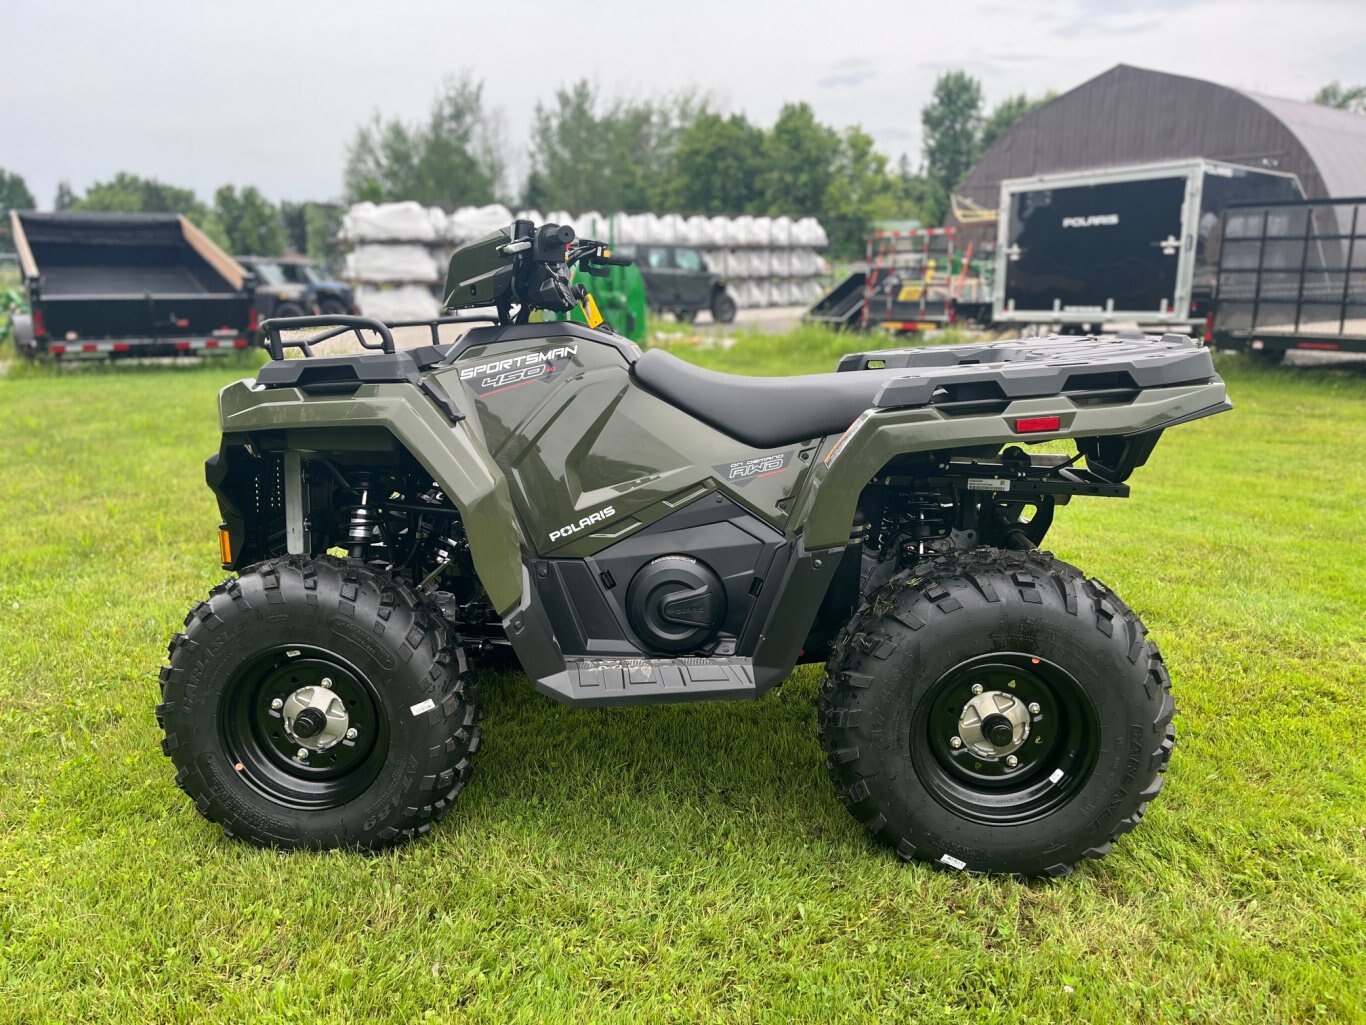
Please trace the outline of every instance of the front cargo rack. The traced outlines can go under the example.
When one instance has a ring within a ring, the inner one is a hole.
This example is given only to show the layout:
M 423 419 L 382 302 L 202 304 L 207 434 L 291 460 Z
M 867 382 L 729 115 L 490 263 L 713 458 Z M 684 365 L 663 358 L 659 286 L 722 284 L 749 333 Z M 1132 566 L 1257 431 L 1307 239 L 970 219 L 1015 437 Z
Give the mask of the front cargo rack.
M 259 326 L 260 335 L 274 360 L 283 360 L 287 349 L 299 350 L 306 357 L 314 357 L 312 346 L 347 333 L 354 333 L 362 348 L 391 355 L 397 351 L 391 328 L 429 327 L 433 347 L 440 344 L 439 327 L 449 324 L 498 323 L 496 315 L 447 316 L 430 319 L 402 321 L 382 321 L 373 318 L 345 315 L 317 315 L 268 319 Z M 308 328 L 333 328 L 321 333 L 293 339 L 284 338 L 282 332 Z M 365 331 L 378 336 L 378 344 L 372 341 Z

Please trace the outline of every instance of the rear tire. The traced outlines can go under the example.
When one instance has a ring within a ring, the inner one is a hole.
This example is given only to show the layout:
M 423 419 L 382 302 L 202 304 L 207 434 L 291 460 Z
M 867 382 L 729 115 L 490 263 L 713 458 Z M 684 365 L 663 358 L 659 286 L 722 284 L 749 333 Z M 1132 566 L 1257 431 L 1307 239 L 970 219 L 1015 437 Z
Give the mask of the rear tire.
M 1135 827 L 1161 786 L 1174 741 L 1170 680 L 1157 649 L 1135 613 L 1103 585 L 1044 552 L 1008 552 L 985 548 L 933 559 L 895 577 L 863 607 L 837 641 L 819 697 L 821 738 L 840 798 L 868 831 L 903 857 L 976 873 L 1005 873 L 1028 877 L 1067 875 L 1079 860 L 1108 854 L 1112 841 Z
M 321 315 L 331 316 L 346 315 L 349 311 L 345 304 L 340 300 L 334 297 L 329 297 L 321 300 L 319 305 Z
M 711 302 L 711 313 L 714 321 L 718 323 L 730 323 L 734 321 L 737 311 L 735 300 L 724 290 L 718 290 L 713 294 Z
M 300 317 L 306 315 L 302 306 L 292 302 L 285 302 L 277 305 L 271 314 L 271 318 Z
M 442 615 L 409 588 L 362 565 L 325 557 L 279 559 L 257 565 L 214 588 L 207 601 L 195 605 L 169 647 L 170 662 L 161 672 L 162 701 L 156 715 L 164 731 L 163 750 L 176 767 L 176 782 L 205 817 L 220 824 L 226 834 L 269 847 L 381 849 L 420 836 L 448 812 L 468 779 L 480 739 L 476 693 L 466 676 L 464 657 Z M 311 701 L 324 711 L 306 724 L 302 711 L 292 720 L 285 717 Z

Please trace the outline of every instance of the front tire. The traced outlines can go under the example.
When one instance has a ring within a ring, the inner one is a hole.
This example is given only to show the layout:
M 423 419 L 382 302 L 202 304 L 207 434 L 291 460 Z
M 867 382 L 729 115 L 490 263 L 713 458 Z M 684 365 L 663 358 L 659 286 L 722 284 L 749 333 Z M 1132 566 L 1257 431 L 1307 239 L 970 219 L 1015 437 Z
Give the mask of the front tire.
M 259 564 L 218 586 L 185 617 L 185 629 L 169 643 L 170 662 L 161 672 L 162 701 L 156 715 L 164 731 L 163 750 L 176 767 L 176 782 L 205 817 L 221 825 L 225 833 L 258 845 L 289 849 L 381 849 L 425 834 L 450 808 L 466 782 L 480 741 L 475 692 L 447 622 L 411 589 L 360 564 L 325 557 L 319 559 L 285 558 Z
M 836 643 L 820 696 L 821 738 L 841 799 L 859 822 L 902 857 L 978 873 L 1005 873 L 1028 877 L 1067 875 L 1079 860 L 1108 854 L 1112 840 L 1134 828 L 1161 786 L 1174 741 L 1170 680 L 1157 649 L 1136 614 L 1106 587 L 1046 553 L 981 549 L 933 559 L 897 576 L 865 605 Z
M 718 323 L 732 323 L 736 317 L 737 309 L 735 300 L 724 290 L 717 290 L 712 297 L 710 307 L 713 320 Z

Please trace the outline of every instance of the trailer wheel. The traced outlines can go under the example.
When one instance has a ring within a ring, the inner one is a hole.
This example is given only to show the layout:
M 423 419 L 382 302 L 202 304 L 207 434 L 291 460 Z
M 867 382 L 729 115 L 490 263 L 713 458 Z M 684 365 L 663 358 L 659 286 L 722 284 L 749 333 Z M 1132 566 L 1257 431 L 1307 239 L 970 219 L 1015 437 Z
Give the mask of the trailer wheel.
M 304 309 L 298 304 L 291 302 L 283 302 L 276 306 L 271 315 L 272 318 L 300 317 L 305 315 Z
M 14 314 L 11 319 L 12 332 L 16 353 L 31 361 L 37 356 L 36 341 L 31 315 L 23 314 Z
M 259 564 L 218 586 L 185 617 L 185 629 L 171 640 L 156 718 L 164 731 L 163 750 L 176 767 L 176 782 L 205 817 L 220 824 L 226 834 L 270 847 L 382 849 L 424 834 L 449 811 L 467 780 L 480 741 L 475 690 L 465 671 L 465 659 L 443 617 L 411 589 L 360 564 L 326 557 L 317 559 L 285 558 Z
M 322 315 L 332 316 L 348 314 L 348 310 L 345 304 L 340 300 L 334 297 L 328 297 L 321 300 L 320 304 L 320 311 Z
M 986 548 L 934 559 L 896 576 L 865 605 L 837 641 L 819 699 L 821 738 L 840 798 L 870 833 L 908 860 L 923 859 L 943 868 L 1030 877 L 1067 875 L 1079 860 L 1108 854 L 1112 841 L 1135 827 L 1161 786 L 1174 741 L 1170 680 L 1158 651 L 1136 614 L 1103 585 L 1044 552 L 1007 552 Z

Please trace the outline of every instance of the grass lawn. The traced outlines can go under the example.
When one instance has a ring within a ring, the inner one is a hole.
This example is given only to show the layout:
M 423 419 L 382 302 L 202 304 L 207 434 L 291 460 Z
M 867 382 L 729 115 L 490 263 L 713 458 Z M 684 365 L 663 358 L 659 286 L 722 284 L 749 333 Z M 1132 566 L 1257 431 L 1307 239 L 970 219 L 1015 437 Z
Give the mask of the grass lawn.
M 517 674 L 486 680 L 485 744 L 461 804 L 430 840 L 384 856 L 278 855 L 227 841 L 175 789 L 153 719 L 156 669 L 187 605 L 216 581 L 215 508 L 202 480 L 202 460 L 216 445 L 214 392 L 242 370 L 141 368 L 0 378 L 0 1022 L 159 1021 L 429 1021 L 1348 1022 L 1366 1018 L 1366 375 L 1254 368 L 1223 362 L 1237 410 L 1169 432 L 1125 501 L 1079 499 L 1061 512 L 1049 546 L 1115 587 L 1147 619 L 1176 680 L 1179 739 L 1167 787 L 1138 831 L 1058 885 L 970 878 L 902 864 L 870 842 L 834 798 L 817 744 L 813 701 L 820 671 L 806 668 L 760 702 L 599 711 L 566 709 L 538 696 Z M 784 340 L 745 339 L 727 351 L 679 349 L 708 364 L 759 373 L 829 368 L 845 340 L 806 330 Z

